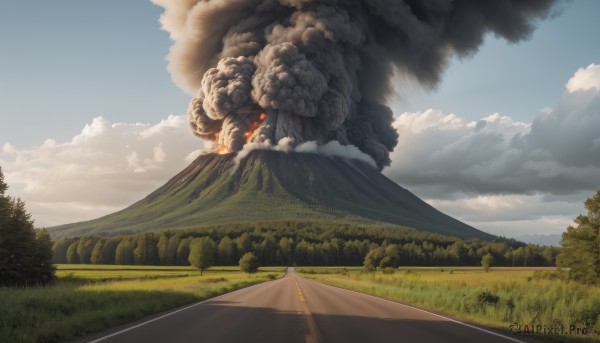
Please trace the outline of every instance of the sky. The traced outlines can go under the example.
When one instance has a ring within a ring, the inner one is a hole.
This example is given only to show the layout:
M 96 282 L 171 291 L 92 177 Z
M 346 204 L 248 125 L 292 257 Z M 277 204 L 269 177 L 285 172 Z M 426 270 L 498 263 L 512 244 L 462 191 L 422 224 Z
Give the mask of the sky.
M 145 0 L 120 1 L 114 0 L 96 1 L 64 0 L 59 2 L 2 0 L 0 6 L 0 164 L 12 193 L 24 199 L 38 226 L 49 226 L 93 218 L 115 211 L 142 198 L 185 167 L 204 146 L 188 132 L 185 114 L 191 96 L 172 83 L 165 58 L 172 43 L 157 21 L 163 9 Z M 392 165 L 384 170 L 384 174 L 446 213 L 487 232 L 508 236 L 562 233 L 576 215 L 584 212 L 582 202 L 600 187 L 600 70 L 599 22 L 600 1 L 574 0 L 559 4 L 551 18 L 541 22 L 530 39 L 513 45 L 490 35 L 475 56 L 452 60 L 436 89 L 424 89 L 411 81 L 398 78 L 390 105 L 396 116 L 394 126 L 400 134 L 400 142 L 392 155 Z

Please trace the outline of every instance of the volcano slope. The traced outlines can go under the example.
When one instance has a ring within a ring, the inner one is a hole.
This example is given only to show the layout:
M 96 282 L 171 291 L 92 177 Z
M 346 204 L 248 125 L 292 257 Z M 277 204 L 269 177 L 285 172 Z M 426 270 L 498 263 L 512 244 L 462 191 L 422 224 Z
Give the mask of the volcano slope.
M 254 150 L 236 166 L 234 154 L 213 154 L 201 155 L 194 162 L 164 185 L 140 201 L 120 211 L 94 220 L 50 228 L 53 237 L 63 237 L 87 235 L 109 236 L 142 232 L 187 229 L 218 225 L 264 223 L 272 223 L 274 227 L 280 222 L 316 222 L 326 226 L 327 222 L 373 225 L 385 223 L 464 238 L 492 239 L 493 236 L 478 230 L 442 213 L 387 178 L 371 165 L 361 161 L 308 153 L 286 152 L 267 150 Z

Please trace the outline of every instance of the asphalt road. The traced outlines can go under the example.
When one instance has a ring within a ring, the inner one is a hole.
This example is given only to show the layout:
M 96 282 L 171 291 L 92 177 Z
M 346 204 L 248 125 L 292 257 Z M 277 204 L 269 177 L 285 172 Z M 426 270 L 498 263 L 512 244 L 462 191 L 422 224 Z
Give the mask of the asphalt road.
M 280 279 L 240 290 L 180 309 L 157 317 L 136 322 L 129 325 L 87 337 L 84 341 L 101 342 L 145 343 L 150 342 L 290 342 L 420 342 L 482 342 L 491 343 L 516 341 L 514 338 L 487 331 L 405 305 L 300 278 L 290 267 L 288 274 Z

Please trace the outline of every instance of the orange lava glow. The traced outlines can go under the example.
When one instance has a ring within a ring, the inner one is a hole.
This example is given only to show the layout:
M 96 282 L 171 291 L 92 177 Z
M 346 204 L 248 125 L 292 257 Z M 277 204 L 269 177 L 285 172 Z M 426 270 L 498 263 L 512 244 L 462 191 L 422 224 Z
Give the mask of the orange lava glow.
M 250 127 L 249 130 L 244 133 L 244 134 L 246 138 L 246 143 L 250 143 L 250 142 L 252 135 L 256 129 L 260 126 L 265 119 L 266 117 L 266 113 L 261 113 L 258 120 L 253 122 Z
M 226 146 L 222 145 L 216 150 L 217 154 L 222 154 L 220 155 L 231 153 L 232 151 L 228 148 Z

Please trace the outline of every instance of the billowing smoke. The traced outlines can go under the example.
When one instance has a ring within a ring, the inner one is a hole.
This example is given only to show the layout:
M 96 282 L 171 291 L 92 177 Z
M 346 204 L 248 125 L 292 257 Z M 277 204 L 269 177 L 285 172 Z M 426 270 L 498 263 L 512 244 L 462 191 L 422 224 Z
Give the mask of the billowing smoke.
M 537 19 L 545 17 L 555 0 L 203 0 L 152 0 L 166 9 L 160 21 L 175 42 L 168 57 L 170 70 L 176 83 L 187 90 L 199 94 L 191 102 L 188 113 L 192 131 L 200 138 L 214 141 L 220 152 L 241 151 L 246 143 L 278 142 L 283 139 L 296 145 L 311 141 L 323 144 L 334 140 L 343 145 L 353 145 L 373 158 L 380 169 L 390 164 L 389 154 L 398 143 L 398 136 L 391 124 L 394 117 L 385 102 L 391 91 L 391 77 L 398 72 L 431 87 L 437 84 L 450 56 L 468 56 L 477 50 L 488 32 L 514 42 L 528 37 Z

